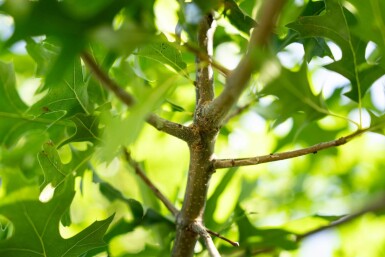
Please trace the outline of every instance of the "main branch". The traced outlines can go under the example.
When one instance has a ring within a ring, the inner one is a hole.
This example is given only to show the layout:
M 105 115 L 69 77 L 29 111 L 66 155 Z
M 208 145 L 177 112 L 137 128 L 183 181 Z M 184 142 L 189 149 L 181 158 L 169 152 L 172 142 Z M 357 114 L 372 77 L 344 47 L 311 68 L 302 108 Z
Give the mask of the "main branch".
M 194 117 L 194 121 L 191 127 L 193 134 L 192 140 L 188 142 L 190 155 L 190 160 L 187 185 L 181 210 L 176 220 L 177 227 L 176 236 L 172 253 L 172 257 L 193 257 L 195 245 L 199 236 L 202 236 L 198 231 L 192 228 L 197 226 L 204 227 L 203 222 L 203 216 L 206 202 L 206 198 L 211 176 L 214 171 L 212 163 L 212 159 L 215 141 L 218 131 L 218 129 L 206 120 L 206 114 L 202 112 L 207 104 L 211 102 L 214 97 L 213 78 L 211 64 L 207 63 L 202 63 L 198 55 L 197 58 L 196 93 L 197 98 Z M 209 55 L 212 53 L 213 43 L 214 20 L 211 13 L 202 19 L 198 30 L 197 41 L 202 50 Z M 206 237 L 207 233 L 206 230 L 204 238 L 207 244 L 208 249 L 212 256 L 217 256 L 217 252 L 211 240 L 210 236 Z

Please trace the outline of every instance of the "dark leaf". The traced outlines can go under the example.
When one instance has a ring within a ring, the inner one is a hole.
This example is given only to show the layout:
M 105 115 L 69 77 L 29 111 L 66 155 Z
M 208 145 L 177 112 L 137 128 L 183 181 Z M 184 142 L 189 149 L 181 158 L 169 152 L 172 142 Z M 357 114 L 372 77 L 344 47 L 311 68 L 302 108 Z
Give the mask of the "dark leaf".
M 339 73 L 351 81 L 352 87 L 352 91 L 347 94 L 351 99 L 357 102 L 361 100 L 367 90 L 379 77 L 385 73 L 385 70 L 380 66 L 367 63 L 365 57 L 365 51 L 368 41 L 365 41 L 351 34 L 350 28 L 351 24 L 355 22 L 353 17 L 338 1 L 330 0 L 325 1 L 326 8 L 325 12 L 317 16 L 307 16 L 301 17 L 296 21 L 287 25 L 290 28 L 298 32 L 301 38 L 318 37 L 322 37 L 331 40 L 341 48 L 342 54 L 342 59 L 325 66 L 326 68 Z
M 0 214 L 10 219 L 15 228 L 14 232 L 11 238 L 0 241 L 0 255 L 10 257 L 60 256 L 77 257 L 90 250 L 104 245 L 102 238 L 112 220 L 113 216 L 101 221 L 97 221 L 73 237 L 66 239 L 62 238 L 59 231 L 59 223 L 62 215 L 69 207 L 74 196 L 74 191 L 72 190 L 73 184 L 67 181 L 60 192 L 56 192 L 53 198 L 47 203 L 43 203 L 37 200 L 31 200 L 7 201 L 3 199 L 0 205 Z
M 99 184 L 99 186 L 101 193 L 111 201 L 117 200 L 121 200 L 122 201 L 128 205 L 134 217 L 134 221 L 139 221 L 143 218 L 144 212 L 142 205 L 137 201 L 131 198 L 127 198 L 119 191 L 111 186 L 110 184 L 104 182 Z
M 322 98 L 321 94 L 315 95 L 312 91 L 307 76 L 307 70 L 305 65 L 302 65 L 300 71 L 294 72 L 282 67 L 282 69 L 279 76 L 268 84 L 261 92 L 262 94 L 269 95 L 275 95 L 278 99 L 276 108 L 277 120 L 275 125 L 279 124 L 297 113 L 303 113 L 305 116 L 305 120 L 310 121 L 322 118 L 327 112 L 325 104 Z
M 224 10 L 223 14 L 228 18 L 231 24 L 241 31 L 247 34 L 249 34 L 251 29 L 257 26 L 257 25 L 256 21 L 242 11 L 238 5 L 234 0 L 225 0 L 224 3 Z

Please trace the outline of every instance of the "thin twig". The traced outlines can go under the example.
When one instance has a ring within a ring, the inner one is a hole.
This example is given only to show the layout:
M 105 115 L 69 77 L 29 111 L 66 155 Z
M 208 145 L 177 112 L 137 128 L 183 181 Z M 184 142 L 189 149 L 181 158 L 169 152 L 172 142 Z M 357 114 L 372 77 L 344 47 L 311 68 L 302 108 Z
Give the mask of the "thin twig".
M 227 242 L 236 247 L 239 247 L 239 243 L 237 242 L 235 242 L 229 239 L 224 237 L 218 233 L 210 230 L 206 228 L 206 231 L 210 234 L 219 238 Z
M 358 211 L 352 214 L 347 215 L 335 221 L 330 223 L 329 225 L 323 226 L 313 230 L 307 232 L 301 235 L 297 236 L 297 241 L 299 241 L 307 237 L 325 230 L 339 226 L 345 224 L 354 220 L 367 213 L 372 212 L 376 212 L 380 211 L 385 210 L 385 196 L 381 196 L 378 200 Z
M 212 239 L 207 230 L 202 224 L 197 222 L 193 222 L 190 226 L 191 230 L 200 235 L 200 237 L 202 237 L 206 245 L 206 247 L 210 256 L 211 257 L 220 257 L 220 255 L 217 249 L 212 240 Z
M 296 242 L 299 242 L 303 240 L 308 237 L 320 232 L 343 225 L 355 220 L 356 219 L 367 213 L 372 212 L 377 212 L 385 210 L 385 195 L 382 195 L 378 200 L 356 212 L 352 214 L 347 215 L 325 226 L 320 227 L 313 230 L 311 230 L 303 234 L 298 235 L 298 234 L 295 235 L 296 239 Z M 272 247 L 271 248 L 267 248 L 257 249 L 251 253 L 255 255 L 262 253 L 266 253 L 271 252 L 276 250 L 276 248 Z
M 123 89 L 102 70 L 99 66 L 94 60 L 90 54 L 84 52 L 81 57 L 87 66 L 92 72 L 95 76 L 107 90 L 113 92 L 122 102 L 128 106 L 134 105 L 135 101 L 133 97 L 127 92 Z M 186 141 L 190 138 L 191 133 L 189 128 L 177 123 L 172 122 L 162 118 L 154 114 L 150 114 L 146 121 L 155 128 L 168 134 L 176 137 Z
M 105 73 L 98 65 L 90 54 L 86 52 L 81 53 L 81 57 L 84 62 L 94 75 L 108 91 L 112 91 L 120 100 L 128 106 L 132 106 L 135 102 L 134 97 L 127 92 L 122 88 Z
M 145 173 L 142 169 L 137 162 L 132 159 L 130 153 L 126 150 L 128 149 L 124 148 L 124 155 L 125 159 L 129 165 L 130 165 L 134 168 L 136 173 L 143 181 L 153 192 L 157 197 L 166 207 L 173 215 L 175 217 L 179 212 L 177 208 L 169 201 L 167 197 L 160 192 L 160 191 L 151 181 L 145 174 Z
M 208 54 L 196 47 L 191 44 L 186 42 L 182 46 L 188 50 L 189 51 L 195 54 L 200 60 L 212 65 L 212 67 L 219 71 L 220 73 L 226 77 L 231 73 L 231 70 L 228 69 L 220 64 L 220 63 L 213 59 L 213 57 L 208 55 Z
M 184 42 L 181 46 L 187 50 L 188 51 L 196 55 L 200 60 L 212 65 L 212 67 L 216 69 L 220 72 L 226 77 L 230 74 L 231 70 L 230 70 L 223 66 L 218 62 L 213 59 L 213 57 L 208 54 L 204 51 L 203 51 L 198 47 L 188 42 Z M 168 34 L 172 36 L 179 42 L 181 41 L 180 35 L 174 34 Z
M 220 169 L 224 168 L 246 166 L 251 165 L 255 165 L 265 163 L 278 161 L 297 157 L 309 154 L 315 154 L 319 151 L 338 146 L 345 144 L 355 137 L 361 134 L 367 130 L 359 130 L 354 133 L 345 137 L 342 137 L 336 140 L 325 142 L 320 143 L 309 147 L 297 150 L 285 152 L 253 157 L 246 158 L 232 159 L 219 159 L 213 160 L 213 164 L 215 169 Z

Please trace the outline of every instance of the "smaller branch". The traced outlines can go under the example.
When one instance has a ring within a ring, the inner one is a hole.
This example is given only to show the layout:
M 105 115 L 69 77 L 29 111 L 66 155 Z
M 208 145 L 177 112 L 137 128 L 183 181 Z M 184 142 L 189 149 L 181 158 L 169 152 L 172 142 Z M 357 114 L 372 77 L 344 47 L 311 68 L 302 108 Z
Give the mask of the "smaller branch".
M 181 125 L 182 124 L 172 122 L 168 120 L 162 118 L 154 114 L 150 114 L 150 115 L 146 120 L 148 124 L 149 124 L 158 130 L 187 142 L 191 139 L 192 135 L 192 130 L 188 127 Z
M 137 162 L 132 159 L 130 153 L 126 150 L 128 149 L 124 148 L 124 157 L 128 164 L 134 168 L 136 173 L 142 180 L 153 192 L 157 197 L 166 207 L 173 215 L 175 218 L 179 212 L 177 208 L 169 201 L 167 197 L 160 192 L 160 191 L 151 181 L 145 174 Z
M 213 65 L 211 66 L 223 74 L 226 78 L 231 72 L 232 71 L 223 66 L 206 53 L 198 48 L 188 43 L 184 43 L 183 46 L 185 48 L 189 51 L 196 55 L 202 62 L 208 62 L 206 63 Z
M 385 209 L 385 196 L 383 196 L 380 198 L 375 202 L 352 214 L 348 215 L 345 216 L 333 222 L 332 222 L 328 225 L 309 231 L 304 234 L 300 235 L 297 237 L 297 241 L 299 241 L 307 237 L 322 231 L 342 225 L 352 221 L 367 213 L 372 212 L 376 212 L 381 211 Z
M 264 1 L 264 6 L 263 6 L 261 19 L 258 26 L 253 30 L 248 47 L 248 51 L 241 60 L 233 71 L 227 76 L 226 81 L 225 88 L 217 98 L 213 100 L 206 112 L 210 113 L 210 117 L 216 125 L 220 126 L 232 107 L 238 100 L 246 87 L 251 77 L 252 73 L 256 72 L 261 65 L 262 60 L 261 60 L 256 56 L 257 50 L 262 49 L 266 46 L 271 37 L 270 37 L 279 14 L 286 0 L 272 0 L 268 1 Z
M 325 226 L 323 226 L 299 235 L 294 235 L 296 236 L 296 240 L 297 242 L 301 241 L 310 236 L 320 232 L 346 224 L 358 218 L 367 213 L 372 212 L 379 212 L 385 210 L 385 195 L 382 195 L 378 200 L 358 211 L 352 214 L 348 215 L 345 216 Z M 273 247 L 272 248 L 268 248 L 256 249 L 258 250 L 252 252 L 252 254 L 256 255 L 256 254 L 272 252 L 273 251 L 277 249 Z
M 229 239 L 224 237 L 218 233 L 210 230 L 206 228 L 206 231 L 210 234 L 219 238 L 227 242 L 236 247 L 239 247 L 239 243 L 237 242 L 235 242 Z
M 207 230 L 202 224 L 197 222 L 193 222 L 190 226 L 191 230 L 200 235 L 203 239 L 206 245 L 210 257 L 221 257 L 217 249 L 212 240 L 212 239 Z
M 95 76 L 107 90 L 111 91 L 124 103 L 128 106 L 134 105 L 135 101 L 133 97 L 123 89 L 104 72 L 98 65 L 94 60 L 91 55 L 85 52 L 81 56 L 81 57 L 87 66 L 92 71 Z M 186 127 L 180 124 L 171 122 L 160 117 L 154 114 L 150 114 L 150 115 L 147 119 L 148 123 L 157 129 L 171 135 L 181 139 L 185 141 L 190 137 L 190 130 Z
M 225 168 L 245 166 L 271 162 L 283 160 L 297 157 L 309 154 L 314 154 L 319 151 L 333 147 L 339 146 L 345 144 L 355 137 L 361 134 L 367 130 L 359 130 L 354 133 L 345 137 L 342 137 L 336 140 L 325 142 L 320 143 L 309 147 L 297 150 L 285 152 L 266 155 L 254 157 L 235 159 L 221 159 L 213 160 L 213 164 L 215 169 L 220 169 Z
M 90 54 L 86 52 L 85 52 L 81 54 L 81 57 L 84 62 L 94 75 L 101 83 L 107 90 L 111 91 L 124 103 L 128 106 L 130 106 L 134 105 L 135 101 L 132 95 L 129 94 L 107 75 L 98 65 Z
M 213 71 L 212 66 L 208 63 L 202 62 L 198 55 L 196 55 L 196 80 L 194 84 L 196 92 L 196 108 L 194 116 L 194 123 L 197 119 L 197 114 L 201 106 L 213 100 L 214 96 Z M 215 29 L 215 22 L 213 18 L 212 14 L 206 14 L 201 20 L 198 26 L 197 37 L 197 43 L 199 48 L 207 55 L 211 57 L 213 53 L 213 37 Z

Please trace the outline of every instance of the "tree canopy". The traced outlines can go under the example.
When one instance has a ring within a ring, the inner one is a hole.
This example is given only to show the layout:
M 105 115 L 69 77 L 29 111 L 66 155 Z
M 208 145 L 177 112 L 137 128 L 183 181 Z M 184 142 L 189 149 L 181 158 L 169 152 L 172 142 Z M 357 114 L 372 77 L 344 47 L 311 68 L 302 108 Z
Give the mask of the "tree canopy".
M 357 0 L 217 0 L 213 1 L 137 0 L 0 0 L 0 256 L 14 257 L 167 256 L 209 256 L 376 257 L 385 255 L 385 178 L 383 174 L 385 145 L 385 2 L 380 0 L 361 1 Z

